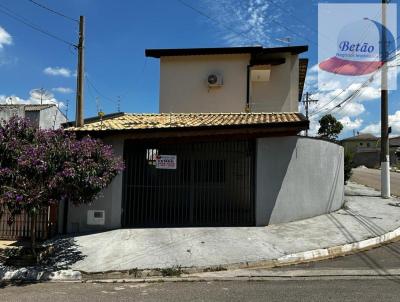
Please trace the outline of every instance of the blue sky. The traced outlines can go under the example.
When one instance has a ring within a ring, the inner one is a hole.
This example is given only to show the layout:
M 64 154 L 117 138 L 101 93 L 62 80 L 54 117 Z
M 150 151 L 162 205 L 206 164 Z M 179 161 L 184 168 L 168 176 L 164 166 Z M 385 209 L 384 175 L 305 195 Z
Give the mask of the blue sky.
M 62 1 L 36 0 L 40 3 L 75 18 L 85 14 L 86 22 L 86 73 L 90 83 L 86 82 L 85 91 L 85 116 L 95 116 L 98 108 L 108 113 L 117 111 L 118 95 L 121 100 L 121 110 L 127 112 L 158 112 L 159 60 L 144 57 L 145 48 L 211 47 L 261 44 L 265 46 L 284 46 L 277 38 L 291 37 L 291 45 L 309 45 L 309 52 L 303 55 L 310 59 L 310 75 L 306 88 L 315 93 L 321 100 L 321 106 L 330 99 L 334 93 L 315 91 L 315 80 L 312 67 L 317 63 L 318 55 L 317 36 L 318 20 L 318 1 L 290 0 L 156 0 L 149 1 L 139 0 L 132 1 L 124 0 L 74 0 Z M 55 100 L 65 105 L 69 99 L 68 118 L 74 120 L 76 52 L 73 47 L 40 33 L 9 17 L 3 12 L 14 13 L 41 28 L 73 44 L 77 41 L 77 23 L 53 14 L 35 5 L 28 0 L 1 0 L 0 5 L 0 103 L 12 96 L 16 102 L 33 101 L 29 94 L 32 89 L 42 87 L 52 92 Z M 347 125 L 343 136 L 351 135 L 353 129 L 361 131 L 379 132 L 380 104 L 375 91 L 366 91 L 349 110 L 336 115 Z M 400 94 L 395 91 L 390 94 L 390 112 L 393 131 L 400 136 Z M 313 119 L 314 130 L 318 116 Z M 334 1 L 338 3 L 345 3 L 348 1 Z M 378 1 L 361 1 L 371 3 Z

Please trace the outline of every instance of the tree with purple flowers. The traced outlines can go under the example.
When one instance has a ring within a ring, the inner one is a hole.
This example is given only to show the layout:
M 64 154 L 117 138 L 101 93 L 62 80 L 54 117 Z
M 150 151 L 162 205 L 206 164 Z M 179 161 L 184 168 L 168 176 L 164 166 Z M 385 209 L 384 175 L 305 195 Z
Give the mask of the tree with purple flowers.
M 113 155 L 112 148 L 98 140 L 88 137 L 77 139 L 75 134 L 61 129 L 57 130 L 51 130 L 37 129 L 31 126 L 28 120 L 14 117 L 7 122 L 3 122 L 0 126 L 0 215 L 6 211 L 11 214 L 8 223 L 13 224 L 16 215 L 26 211 L 31 218 L 31 237 L 33 250 L 36 244 L 35 231 L 36 217 L 40 211 L 52 205 L 62 202 L 70 202 L 76 205 L 85 204 L 93 202 L 101 192 L 123 168 L 122 159 Z

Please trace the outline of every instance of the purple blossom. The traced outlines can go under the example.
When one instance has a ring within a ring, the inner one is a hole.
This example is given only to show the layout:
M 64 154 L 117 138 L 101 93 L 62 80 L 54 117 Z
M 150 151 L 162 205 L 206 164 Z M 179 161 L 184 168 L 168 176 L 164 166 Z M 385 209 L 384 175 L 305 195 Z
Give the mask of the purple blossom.
M 0 126 L 0 182 L 0 207 L 12 209 L 11 213 L 17 213 L 23 210 L 29 213 L 33 211 L 64 200 L 79 204 L 92 202 L 103 188 L 105 188 L 124 167 L 123 161 L 119 158 L 114 156 L 111 146 L 104 145 L 101 141 L 87 137 L 80 140 L 72 133 L 66 132 L 62 129 L 56 130 L 45 130 L 32 128 L 26 120 L 18 118 L 12 118 L 7 122 L 3 122 Z

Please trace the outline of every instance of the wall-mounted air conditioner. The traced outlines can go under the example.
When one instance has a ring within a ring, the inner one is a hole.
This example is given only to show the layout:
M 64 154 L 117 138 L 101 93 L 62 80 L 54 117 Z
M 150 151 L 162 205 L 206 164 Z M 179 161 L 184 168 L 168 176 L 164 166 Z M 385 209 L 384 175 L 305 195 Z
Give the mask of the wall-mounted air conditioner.
M 90 225 L 104 225 L 105 223 L 105 211 L 103 210 L 88 210 L 87 213 L 87 224 Z
M 210 74 L 207 79 L 208 86 L 211 87 L 221 87 L 223 84 L 223 79 L 221 75 L 217 74 Z

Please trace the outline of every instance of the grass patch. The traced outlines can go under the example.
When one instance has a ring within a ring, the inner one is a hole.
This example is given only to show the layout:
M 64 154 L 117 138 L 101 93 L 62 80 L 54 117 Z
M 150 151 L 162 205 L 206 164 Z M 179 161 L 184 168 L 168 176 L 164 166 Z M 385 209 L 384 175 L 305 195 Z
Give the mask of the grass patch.
M 161 269 L 159 270 L 163 277 L 169 277 L 174 276 L 176 277 L 181 276 L 182 272 L 182 270 L 180 266 L 172 266 L 174 267 Z

